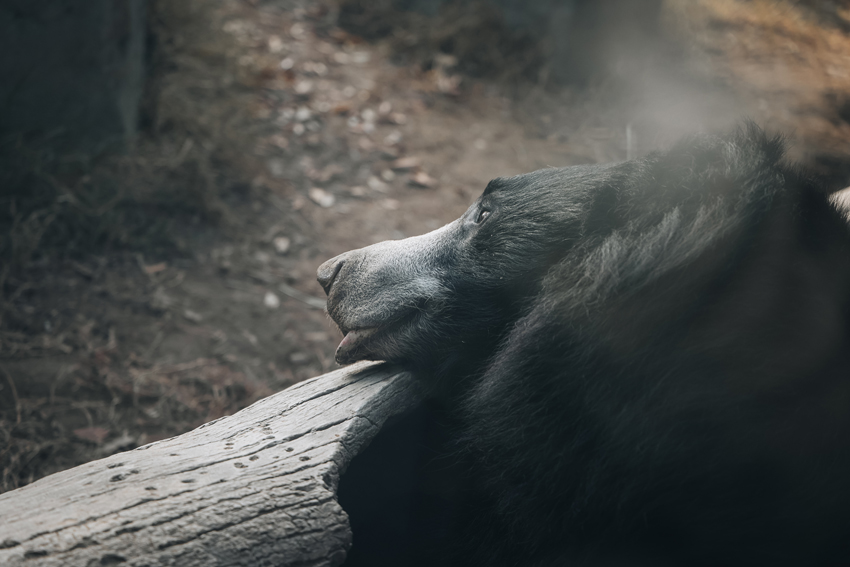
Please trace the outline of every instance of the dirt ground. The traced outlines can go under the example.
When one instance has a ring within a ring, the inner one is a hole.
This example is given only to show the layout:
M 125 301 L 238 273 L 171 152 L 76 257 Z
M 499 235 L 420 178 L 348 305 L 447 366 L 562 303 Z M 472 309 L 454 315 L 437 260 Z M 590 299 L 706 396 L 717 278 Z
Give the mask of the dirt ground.
M 395 65 L 389 42 L 369 43 L 335 26 L 335 5 L 312 0 L 188 0 L 176 6 L 160 1 L 154 16 L 161 43 L 149 94 L 147 132 L 130 155 L 104 160 L 103 168 L 128 185 L 144 181 L 161 193 L 189 195 L 192 203 L 173 216 L 167 232 L 174 246 L 112 246 L 77 254 L 34 254 L 20 269 L 3 271 L 0 285 L 0 491 L 12 489 L 64 468 L 176 434 L 235 411 L 272 392 L 337 367 L 332 355 L 341 336 L 326 316 L 315 270 L 321 262 L 345 250 L 434 230 L 462 213 L 490 179 L 545 167 L 625 159 L 640 154 L 687 131 L 722 129 L 745 114 L 803 140 L 794 154 L 840 172 L 850 135 L 846 97 L 850 95 L 850 12 L 832 10 L 828 21 L 778 2 L 671 2 L 672 26 L 687 38 L 690 73 L 648 67 L 621 82 L 601 82 L 579 90 L 470 78 L 456 72 L 457 57 L 437 53 L 428 65 Z M 95 172 L 53 180 L 69 199 L 99 174 Z

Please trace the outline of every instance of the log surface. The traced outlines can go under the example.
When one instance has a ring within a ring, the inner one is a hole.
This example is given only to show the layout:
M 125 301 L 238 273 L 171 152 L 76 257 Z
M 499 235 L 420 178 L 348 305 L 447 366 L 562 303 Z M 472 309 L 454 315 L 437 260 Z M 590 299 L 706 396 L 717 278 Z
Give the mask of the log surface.
M 359 364 L 306 381 L 260 401 L 234 415 L 210 422 L 191 432 L 61 472 L 0 496 L 0 566 L 177 566 L 182 567 L 290 565 L 307 566 L 339 565 L 343 562 L 352 539 L 348 518 L 334 498 L 340 475 L 353 457 L 376 435 L 387 418 L 413 407 L 420 400 L 416 383 L 409 374 L 384 364 Z

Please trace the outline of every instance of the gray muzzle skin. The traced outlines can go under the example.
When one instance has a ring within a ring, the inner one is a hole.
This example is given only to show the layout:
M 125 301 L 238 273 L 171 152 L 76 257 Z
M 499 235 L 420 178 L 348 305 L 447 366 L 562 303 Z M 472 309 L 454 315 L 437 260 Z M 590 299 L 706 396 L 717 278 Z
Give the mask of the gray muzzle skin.
M 413 331 L 406 323 L 437 305 L 448 291 L 442 282 L 452 233 L 458 226 L 456 221 L 427 234 L 396 241 L 385 241 L 363 248 L 346 252 L 327 261 L 318 268 L 317 279 L 328 295 L 327 312 L 345 336 L 336 352 L 336 361 L 341 364 L 349 364 L 361 360 L 392 360 L 402 347 L 403 342 L 410 339 Z

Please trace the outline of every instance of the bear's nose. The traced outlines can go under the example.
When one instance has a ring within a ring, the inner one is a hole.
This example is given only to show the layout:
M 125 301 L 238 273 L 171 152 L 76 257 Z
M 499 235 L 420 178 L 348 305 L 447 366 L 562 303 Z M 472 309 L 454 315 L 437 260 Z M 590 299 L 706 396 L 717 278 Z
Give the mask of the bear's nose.
M 344 263 L 344 255 L 340 255 L 327 261 L 320 266 L 317 271 L 317 280 L 323 288 L 326 294 L 329 294 L 333 283 L 336 277 L 340 271 Z

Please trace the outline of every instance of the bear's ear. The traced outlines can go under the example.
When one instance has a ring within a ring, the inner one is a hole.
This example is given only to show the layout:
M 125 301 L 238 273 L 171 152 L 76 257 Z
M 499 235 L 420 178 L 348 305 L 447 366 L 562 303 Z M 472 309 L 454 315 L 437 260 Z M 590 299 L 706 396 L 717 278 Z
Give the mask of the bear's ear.
M 622 213 L 620 205 L 620 192 L 615 184 L 606 184 L 594 191 L 590 196 L 590 205 L 583 224 L 583 235 L 588 236 L 604 236 L 624 226 L 627 221 Z

